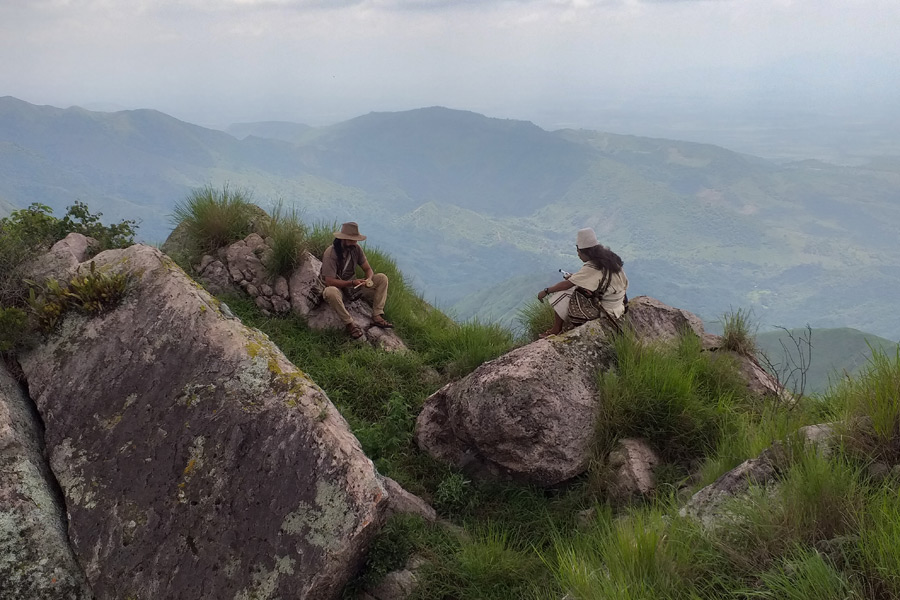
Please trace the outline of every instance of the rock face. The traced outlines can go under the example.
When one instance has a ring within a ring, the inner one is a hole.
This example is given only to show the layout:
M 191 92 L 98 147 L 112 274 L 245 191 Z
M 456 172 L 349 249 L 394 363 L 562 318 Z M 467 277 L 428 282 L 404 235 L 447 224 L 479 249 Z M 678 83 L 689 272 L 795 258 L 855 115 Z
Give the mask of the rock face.
M 322 301 L 320 280 L 321 262 L 307 251 L 289 277 L 272 277 L 266 272 L 265 259 L 271 250 L 267 242 L 260 235 L 253 233 L 246 238 L 219 250 L 216 258 L 210 255 L 204 256 L 196 267 L 202 281 L 212 293 L 235 292 L 241 290 L 251 296 L 262 311 L 282 315 L 294 314 L 306 319 L 308 326 L 314 329 L 344 329 L 344 325 L 333 310 Z M 406 350 L 405 344 L 392 330 L 379 328 L 372 324 L 372 309 L 363 299 L 345 303 L 346 307 L 357 325 L 365 332 L 365 340 L 375 346 L 388 351 Z
M 590 459 L 598 404 L 596 377 L 598 371 L 610 368 L 616 362 L 611 340 L 617 329 L 605 319 L 590 322 L 567 333 L 534 342 L 487 363 L 459 381 L 448 384 L 427 399 L 416 423 L 416 440 L 419 446 L 435 458 L 457 466 L 476 476 L 522 480 L 545 486 L 557 484 L 584 471 Z M 633 299 L 621 326 L 630 327 L 642 342 L 663 343 L 676 339 L 685 329 L 700 337 L 705 348 L 712 349 L 718 346 L 719 338 L 705 333 L 700 319 L 686 311 L 670 307 L 646 296 Z
M 728 502 L 747 493 L 751 485 L 759 486 L 775 483 L 781 472 L 790 462 L 789 454 L 781 444 L 776 444 L 761 453 L 758 457 L 746 460 L 735 468 L 721 476 L 714 482 L 695 493 L 680 511 L 681 516 L 687 516 L 697 519 L 707 527 L 711 527 L 729 518 L 728 512 L 723 506 Z M 795 437 L 800 444 L 810 445 L 818 452 L 828 454 L 834 441 L 834 427 L 828 423 L 799 428 Z
M 611 499 L 623 503 L 636 499 L 646 497 L 653 493 L 656 488 L 654 468 L 661 463 L 659 457 L 646 440 L 633 438 L 620 439 L 616 448 L 610 453 L 607 459 L 608 474 L 607 479 L 609 485 L 608 492 Z
M 428 398 L 417 420 L 415 436 L 419 446 L 438 459 L 458 466 L 475 475 L 516 479 L 547 486 L 556 484 L 583 472 L 589 460 L 597 410 L 595 377 L 598 367 L 610 365 L 613 357 L 605 321 L 593 321 L 563 335 L 537 341 L 484 364 L 461 380 L 447 385 Z
M 0 600 L 56 600 L 62 598 L 84 600 L 92 598 L 87 582 L 69 546 L 66 530 L 64 510 L 40 447 L 41 426 L 33 407 L 16 382 L 7 373 L 0 362 Z
M 333 598 L 340 592 L 383 519 L 388 501 L 372 465 L 323 391 L 288 361 L 264 335 L 221 313 L 215 300 L 191 281 L 168 257 L 145 245 L 102 253 L 94 259 L 99 269 L 131 272 L 136 279 L 124 302 L 107 313 L 91 317 L 70 313 L 44 344 L 20 358 L 30 392 L 45 424 L 46 453 L 66 500 L 71 545 L 97 598 L 219 598 L 224 599 Z

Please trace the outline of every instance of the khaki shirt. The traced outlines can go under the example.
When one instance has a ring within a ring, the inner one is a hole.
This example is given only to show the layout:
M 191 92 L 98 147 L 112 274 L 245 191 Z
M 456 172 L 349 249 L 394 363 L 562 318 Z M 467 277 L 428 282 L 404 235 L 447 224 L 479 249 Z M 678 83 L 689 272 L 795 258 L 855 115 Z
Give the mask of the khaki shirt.
M 366 257 L 361 247 L 358 245 L 344 249 L 342 264 L 338 265 L 338 257 L 333 246 L 329 246 L 324 252 L 322 260 L 322 265 L 320 273 L 323 278 L 328 277 L 347 281 L 355 279 L 355 267 L 366 262 Z

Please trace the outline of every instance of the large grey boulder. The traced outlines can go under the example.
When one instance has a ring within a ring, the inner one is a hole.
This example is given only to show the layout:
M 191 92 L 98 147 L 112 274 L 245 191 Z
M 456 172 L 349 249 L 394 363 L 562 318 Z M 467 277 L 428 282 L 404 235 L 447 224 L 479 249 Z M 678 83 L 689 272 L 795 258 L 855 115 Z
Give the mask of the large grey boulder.
M 621 330 L 630 329 L 644 343 L 670 343 L 685 331 L 699 336 L 703 347 L 710 350 L 718 346 L 719 338 L 705 333 L 701 320 L 687 311 L 670 307 L 655 299 L 644 296 L 631 300 L 625 317 L 615 324 L 606 319 L 595 320 L 562 335 L 549 337 L 516 349 L 498 359 L 485 363 L 461 380 L 448 384 L 427 399 L 417 420 L 415 438 L 419 446 L 433 457 L 463 469 L 473 476 L 522 480 L 544 486 L 554 485 L 584 472 L 591 458 L 598 404 L 597 373 L 612 367 L 616 360 L 611 338 Z
M 67 502 L 70 542 L 97 598 L 214 598 L 255 599 L 336 597 L 353 572 L 384 517 L 388 500 L 370 461 L 322 390 L 288 360 L 264 335 L 221 313 L 218 302 L 195 284 L 168 258 L 152 247 L 139 246 L 101 253 L 94 259 L 99 269 L 130 272 L 136 279 L 125 300 L 109 312 L 91 317 L 70 313 L 45 343 L 20 358 L 30 392 L 46 426 L 46 451 Z
M 562 335 L 537 341 L 484 364 L 459 381 L 448 384 L 427 399 L 416 423 L 415 438 L 419 446 L 435 458 L 455 465 L 476 476 L 517 479 L 545 486 L 554 485 L 577 475 L 585 470 L 590 459 L 597 411 L 595 382 L 597 369 L 611 366 L 614 356 L 609 341 L 610 325 L 599 319 Z
M 30 401 L 0 362 L 0 600 L 28 600 L 87 599 L 92 598 L 87 582 L 71 550 L 66 532 L 65 513 L 52 476 L 42 454 L 40 421 Z

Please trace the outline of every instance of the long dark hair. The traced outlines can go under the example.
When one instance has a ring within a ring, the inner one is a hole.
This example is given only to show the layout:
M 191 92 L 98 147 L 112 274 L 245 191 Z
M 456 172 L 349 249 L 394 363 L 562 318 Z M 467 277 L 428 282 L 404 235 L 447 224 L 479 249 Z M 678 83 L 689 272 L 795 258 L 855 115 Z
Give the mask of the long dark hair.
M 335 238 L 333 241 L 333 245 L 334 251 L 337 257 L 337 261 L 339 265 L 342 263 L 344 257 L 343 254 L 344 250 L 341 239 Z
M 588 257 L 588 262 L 590 262 L 599 269 L 604 270 L 612 274 L 621 271 L 624 263 L 618 255 L 607 247 L 601 244 L 592 247 L 581 249 L 581 252 Z

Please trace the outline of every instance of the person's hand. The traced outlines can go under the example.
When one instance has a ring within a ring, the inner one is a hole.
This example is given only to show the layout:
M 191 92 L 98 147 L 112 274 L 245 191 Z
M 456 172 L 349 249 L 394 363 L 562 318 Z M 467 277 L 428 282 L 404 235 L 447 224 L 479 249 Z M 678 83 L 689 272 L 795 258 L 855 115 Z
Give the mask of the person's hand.
M 351 283 L 352 283 L 352 287 L 355 288 L 365 285 L 366 281 L 365 279 L 353 279 Z
M 538 293 L 537 297 L 540 302 L 543 302 L 544 298 L 548 295 L 548 292 L 546 288 L 545 288 Z

